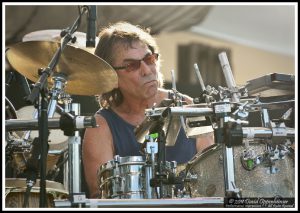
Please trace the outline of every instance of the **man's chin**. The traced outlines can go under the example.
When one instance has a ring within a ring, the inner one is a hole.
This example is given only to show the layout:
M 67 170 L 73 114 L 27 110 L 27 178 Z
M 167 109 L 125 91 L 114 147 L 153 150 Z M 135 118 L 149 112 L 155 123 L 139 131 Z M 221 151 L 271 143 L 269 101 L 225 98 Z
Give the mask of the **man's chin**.
M 158 92 L 158 85 L 157 84 L 153 84 L 155 85 L 151 85 L 147 90 L 147 94 L 149 94 L 146 96 L 151 97 L 152 97 L 156 95 Z

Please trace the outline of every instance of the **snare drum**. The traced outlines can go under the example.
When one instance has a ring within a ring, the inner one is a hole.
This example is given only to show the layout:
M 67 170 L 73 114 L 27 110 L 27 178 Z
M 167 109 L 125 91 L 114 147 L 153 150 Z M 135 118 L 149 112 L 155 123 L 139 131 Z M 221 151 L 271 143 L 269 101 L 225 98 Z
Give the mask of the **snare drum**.
M 121 157 L 117 155 L 114 158 L 114 160 L 109 161 L 101 166 L 100 167 L 97 172 L 99 190 L 100 192 L 100 198 L 111 199 L 109 198 L 120 199 L 147 199 L 156 198 L 161 196 L 171 198 L 174 196 L 174 185 L 170 184 L 164 185 L 162 187 L 162 191 L 163 195 L 159 195 L 159 191 L 158 187 L 150 187 L 150 180 L 154 177 L 151 169 L 151 165 L 146 163 L 144 157 L 140 156 L 133 156 Z M 175 176 L 176 170 L 176 165 L 172 162 L 166 162 L 165 171 L 166 175 L 174 174 Z
M 256 160 L 262 161 L 254 167 L 253 162 L 247 165 L 247 161 L 243 162 L 243 155 L 245 148 L 244 146 L 234 146 L 235 181 L 236 187 L 240 189 L 243 197 L 273 197 L 277 196 L 286 197 L 295 197 L 294 187 L 295 189 L 295 169 L 293 160 L 287 155 L 281 159 L 275 160 L 271 172 L 271 167 L 263 163 L 262 159 L 257 158 Z M 190 181 L 186 182 L 185 185 L 190 191 L 192 197 L 224 197 L 225 193 L 223 167 L 223 162 L 222 145 L 212 145 L 202 153 L 198 153 L 187 165 L 186 172 L 187 176 Z M 250 145 L 251 149 L 259 156 L 263 156 L 266 144 L 262 143 L 255 143 Z
M 101 198 L 109 198 L 132 199 L 140 199 L 145 198 L 145 181 L 143 173 L 143 167 L 145 164 L 145 159 L 141 156 L 133 156 L 123 157 L 115 156 L 114 160 L 109 161 L 101 166 L 98 170 L 98 184 L 101 196 Z
M 26 187 L 26 179 L 8 178 L 6 178 L 5 183 L 5 207 L 8 208 L 22 208 L 25 197 Z M 47 207 L 54 207 L 54 200 L 61 199 L 67 199 L 68 195 L 68 191 L 66 191 L 63 185 L 57 182 L 51 181 L 46 181 L 47 204 Z M 39 206 L 40 192 L 40 180 L 37 180 L 36 184 L 32 188 L 29 196 L 28 203 L 28 207 L 31 208 L 38 208 Z

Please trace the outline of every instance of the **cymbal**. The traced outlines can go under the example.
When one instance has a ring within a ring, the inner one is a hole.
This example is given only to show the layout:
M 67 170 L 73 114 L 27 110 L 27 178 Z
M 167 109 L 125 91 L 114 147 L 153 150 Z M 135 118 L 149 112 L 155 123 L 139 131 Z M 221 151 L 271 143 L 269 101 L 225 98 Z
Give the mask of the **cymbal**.
M 147 119 L 144 120 L 141 125 L 140 125 L 134 130 L 136 138 L 139 143 L 144 143 L 145 139 L 145 136 L 154 130 L 156 130 L 155 133 L 159 131 L 161 129 L 158 129 L 160 125 L 159 122 L 163 122 L 162 127 L 165 133 L 166 137 L 166 146 L 174 146 L 176 142 L 179 132 L 181 125 L 179 118 L 180 117 L 173 117 L 169 118 L 166 118 L 162 121 Z
M 142 123 L 137 127 L 134 130 L 136 138 L 139 143 L 144 143 L 145 139 L 145 136 L 151 132 L 155 132 L 160 131 L 160 127 L 164 130 L 166 137 L 166 146 L 174 146 L 181 126 L 180 118 L 178 117 L 167 117 L 162 119 L 160 115 L 158 119 L 153 119 L 146 117 Z M 170 106 L 173 102 L 173 100 L 168 99 L 164 99 L 159 105 L 156 109 L 156 113 L 161 114 L 167 107 L 165 106 Z
M 60 56 L 59 61 L 53 70 L 53 74 L 58 73 L 63 73 L 67 78 L 67 84 L 65 90 L 68 94 L 83 95 L 95 95 L 107 92 L 117 87 L 118 84 L 117 75 L 113 68 L 109 64 L 99 57 L 79 48 L 73 46 L 67 45 Z M 38 69 L 47 67 L 60 45 L 58 42 L 40 41 L 25 41 L 27 42 L 18 43 L 10 46 L 6 53 L 8 61 L 14 69 L 35 83 L 39 78 Z M 48 78 L 49 85 L 53 85 L 52 79 Z
M 52 29 L 48 30 L 44 30 L 36 31 L 26 34 L 22 39 L 23 42 L 30 41 L 46 41 L 61 42 L 61 38 L 62 39 L 60 36 L 61 30 L 55 29 Z M 74 43 L 69 42 L 68 45 L 74 46 L 79 48 L 84 49 L 90 52 L 90 53 L 94 53 L 95 47 L 86 47 L 86 33 L 80 32 L 74 32 L 74 34 L 73 34 L 76 38 L 76 42 Z M 96 47 L 99 40 L 99 39 L 97 36 L 95 39 Z
M 170 116 L 162 117 L 162 114 L 168 109 L 172 108 L 172 104 L 173 100 L 165 99 L 159 105 L 157 108 L 150 109 L 146 109 L 146 117 L 142 123 L 134 130 L 136 138 L 139 143 L 144 143 L 145 139 L 145 136 L 154 130 L 156 132 L 162 129 L 165 133 L 166 137 L 166 146 L 174 146 L 176 142 L 181 126 L 185 132 L 185 133 L 188 138 L 193 138 L 203 134 L 212 132 L 213 130 L 211 126 L 191 127 L 188 126 L 189 121 L 198 121 L 206 118 L 202 116 L 194 118 L 186 118 L 186 121 L 184 121 L 186 124 L 184 128 L 181 124 L 180 116 Z M 190 108 L 206 108 L 208 104 L 195 104 L 185 105 L 181 106 L 185 109 Z

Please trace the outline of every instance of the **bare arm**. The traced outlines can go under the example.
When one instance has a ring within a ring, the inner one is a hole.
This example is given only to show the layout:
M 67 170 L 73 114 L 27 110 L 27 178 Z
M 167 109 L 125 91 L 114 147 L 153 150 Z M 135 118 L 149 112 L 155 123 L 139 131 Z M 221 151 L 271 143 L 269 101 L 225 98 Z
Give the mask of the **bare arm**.
M 84 137 L 82 150 L 83 150 L 82 156 L 83 158 L 83 164 L 86 182 L 88 186 L 91 198 L 97 198 L 98 192 L 99 192 L 98 188 L 97 177 L 97 171 L 101 165 L 113 159 L 114 153 L 113 143 L 112 136 L 107 123 L 103 117 L 97 114 L 96 118 L 97 124 L 100 126 L 97 128 L 87 128 Z

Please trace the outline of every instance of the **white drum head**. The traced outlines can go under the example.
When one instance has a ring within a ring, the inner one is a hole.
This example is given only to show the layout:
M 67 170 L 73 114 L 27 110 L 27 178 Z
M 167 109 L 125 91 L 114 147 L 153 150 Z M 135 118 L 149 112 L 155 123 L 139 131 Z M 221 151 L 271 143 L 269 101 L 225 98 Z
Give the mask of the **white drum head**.
M 48 140 L 51 141 L 47 144 L 49 144 L 49 151 L 59 150 L 63 150 L 67 149 L 68 145 L 68 137 L 64 135 L 64 133 L 62 130 L 58 129 L 51 129 L 50 132 Z M 17 115 L 18 119 L 25 119 L 31 120 L 29 119 L 34 119 L 35 108 L 32 106 L 26 106 L 21 108 L 17 111 Z M 30 134 L 30 138 L 32 139 L 36 137 L 38 137 L 38 131 L 36 130 L 32 130 Z M 58 118 L 61 116 L 57 113 L 55 113 L 53 117 L 54 118 Z M 24 131 L 24 135 L 26 132 L 28 131 Z

